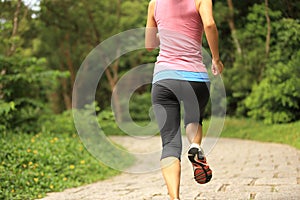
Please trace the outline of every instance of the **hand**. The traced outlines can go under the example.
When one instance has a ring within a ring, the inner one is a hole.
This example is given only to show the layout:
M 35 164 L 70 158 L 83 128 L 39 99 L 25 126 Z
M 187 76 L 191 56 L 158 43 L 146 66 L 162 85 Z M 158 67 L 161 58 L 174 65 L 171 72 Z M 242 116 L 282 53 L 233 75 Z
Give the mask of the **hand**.
M 213 58 L 212 63 L 211 71 L 212 69 L 212 74 L 215 75 L 221 74 L 224 68 L 224 66 L 221 60 L 214 60 Z

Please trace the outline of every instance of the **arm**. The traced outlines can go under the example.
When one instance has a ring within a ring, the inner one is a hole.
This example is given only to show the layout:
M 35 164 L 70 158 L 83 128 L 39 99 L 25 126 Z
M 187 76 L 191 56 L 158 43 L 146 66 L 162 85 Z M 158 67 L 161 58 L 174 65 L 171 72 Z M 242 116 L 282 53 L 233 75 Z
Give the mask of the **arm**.
M 154 49 L 159 46 L 160 42 L 159 41 L 158 35 L 157 26 L 156 22 L 154 18 L 155 4 L 155 0 L 151 0 L 148 7 L 148 14 L 146 27 L 145 34 L 145 46 L 148 51 L 152 51 Z
M 217 67 L 218 72 L 221 73 L 222 72 L 224 67 L 222 62 L 221 61 L 219 56 L 218 39 L 218 32 L 213 16 L 212 5 L 212 1 L 210 0 L 202 0 L 200 1 L 199 10 L 200 16 L 201 16 L 206 36 L 212 55 L 212 64 L 213 68 Z M 214 74 L 218 73 L 213 71 L 217 69 L 212 69 Z

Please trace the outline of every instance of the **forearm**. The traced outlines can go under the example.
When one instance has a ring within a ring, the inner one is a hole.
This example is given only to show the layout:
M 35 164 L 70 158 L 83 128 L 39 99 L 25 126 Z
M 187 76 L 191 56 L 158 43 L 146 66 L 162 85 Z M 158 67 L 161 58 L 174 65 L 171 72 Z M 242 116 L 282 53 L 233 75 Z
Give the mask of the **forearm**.
M 212 55 L 212 59 L 216 61 L 218 61 L 220 59 L 219 54 L 219 50 L 218 41 L 219 43 L 218 36 L 218 32 L 217 28 L 215 24 L 211 24 L 211 25 L 205 27 L 204 29 L 210 50 Z
M 146 29 L 145 42 L 145 46 L 148 51 L 151 51 L 159 46 L 160 43 L 159 38 L 157 31 L 157 28 L 155 27 L 147 27 Z
M 218 33 L 216 25 L 214 20 L 212 8 L 212 1 L 210 0 L 203 0 L 199 1 L 201 2 L 199 6 L 199 12 L 202 19 L 204 29 L 206 36 L 212 55 L 213 60 L 219 61 L 217 60 L 221 59 L 219 57 L 218 38 Z

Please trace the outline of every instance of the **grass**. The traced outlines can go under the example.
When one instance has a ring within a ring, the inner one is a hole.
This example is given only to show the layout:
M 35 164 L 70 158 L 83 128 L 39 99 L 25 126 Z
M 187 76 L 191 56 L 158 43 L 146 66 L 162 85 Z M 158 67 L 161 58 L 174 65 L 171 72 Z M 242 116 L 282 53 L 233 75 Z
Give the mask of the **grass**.
M 35 134 L 6 134 L 0 133 L 0 199 L 34 199 L 44 197 L 49 192 L 55 192 L 105 179 L 120 173 L 119 171 L 109 168 L 90 155 L 85 149 L 76 134 L 72 135 L 66 133 L 64 134 L 43 133 Z M 130 159 L 126 165 L 132 164 Z
M 236 138 L 252 140 L 260 141 L 265 142 L 273 142 L 278 143 L 287 144 L 296 148 L 300 150 L 300 121 L 295 122 L 286 124 L 276 124 L 270 125 L 262 123 L 264 122 L 257 121 L 250 119 L 239 119 L 226 117 L 224 128 L 221 134 L 221 137 L 232 138 Z

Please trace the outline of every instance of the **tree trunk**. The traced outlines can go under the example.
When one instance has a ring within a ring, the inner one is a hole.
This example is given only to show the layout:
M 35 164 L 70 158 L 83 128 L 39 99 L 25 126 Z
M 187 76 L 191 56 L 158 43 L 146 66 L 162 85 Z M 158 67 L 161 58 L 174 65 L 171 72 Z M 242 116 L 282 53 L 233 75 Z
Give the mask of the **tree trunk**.
M 114 90 L 116 85 L 119 78 L 119 64 L 120 58 L 119 60 L 120 54 L 120 47 L 118 41 L 116 44 L 116 56 L 117 60 L 109 67 L 106 68 L 105 71 L 106 76 L 109 82 L 111 92 L 113 93 Z M 114 107 L 116 120 L 119 122 L 121 122 L 123 121 L 122 114 L 122 106 L 121 106 L 119 97 L 116 91 L 112 97 L 113 105 Z M 119 30 L 120 21 L 121 17 L 121 0 L 117 0 L 116 2 L 117 4 L 116 15 L 118 20 L 117 23 L 117 29 Z M 110 61 L 107 61 L 107 65 L 109 62 Z
M 67 110 L 73 109 L 72 108 L 72 102 L 71 98 L 69 94 L 69 91 L 68 82 L 66 78 L 62 78 L 61 81 L 62 89 L 62 93 L 65 106 Z
M 12 31 L 11 38 L 12 39 L 16 36 L 18 32 L 19 22 L 19 17 L 21 6 L 21 0 L 18 0 L 17 6 L 15 11 L 14 14 L 13 23 L 13 27 Z M 8 57 L 11 56 L 12 56 L 16 49 L 16 45 L 13 41 L 12 44 L 10 48 L 8 49 L 6 53 Z M 2 94 L 3 84 L 0 83 L 0 99 L 3 99 L 5 97 L 3 93 Z M 3 76 L 6 74 L 6 70 L 5 68 L 0 71 L 0 75 Z
M 115 92 L 113 96 L 112 94 L 112 100 L 114 108 L 115 116 L 117 122 L 121 122 L 123 121 L 122 110 L 122 109 L 119 96 L 117 92 Z
M 105 71 L 106 76 L 109 82 L 111 92 L 113 93 L 118 80 L 118 77 L 119 59 L 117 59 L 112 66 L 106 68 Z M 120 102 L 119 97 L 117 94 L 117 92 L 115 92 L 113 96 L 112 94 L 113 107 L 114 106 L 116 120 L 119 122 L 122 122 L 122 110 Z
M 70 46 L 68 45 L 69 41 L 69 34 L 66 34 L 64 39 L 65 40 L 60 42 L 60 51 L 63 56 L 64 54 L 65 63 L 62 59 L 60 66 L 60 70 L 63 71 L 67 69 L 70 73 L 70 79 L 66 78 L 62 78 L 60 82 L 61 82 L 62 90 L 61 89 L 63 99 L 65 106 L 66 109 L 72 109 L 72 87 L 75 81 L 76 74 L 74 65 L 72 59 L 70 50 Z
M 64 49 L 64 53 L 69 72 L 70 72 L 71 84 L 72 85 L 74 84 L 76 75 L 75 69 L 72 59 L 70 50 L 70 46 L 68 45 L 69 41 L 69 34 L 66 34 L 65 38 L 67 43 L 66 47 Z
M 271 29 L 271 23 L 269 15 L 269 11 L 268 0 L 265 0 L 265 14 L 267 25 L 267 29 L 265 45 L 265 50 L 266 58 L 265 65 L 263 65 L 260 69 L 260 71 L 258 79 L 259 83 L 263 78 L 264 70 L 265 70 L 265 66 L 267 62 L 269 56 L 270 48 Z
M 17 7 L 14 14 L 13 23 L 13 28 L 11 38 L 13 39 L 17 34 L 18 33 L 19 21 L 20 8 L 21 8 L 22 2 L 21 0 L 18 0 Z M 9 56 L 13 55 L 14 51 L 15 53 L 16 48 L 16 45 L 13 41 L 12 44 L 7 54 Z
M 268 0 L 265 0 L 265 15 L 267 23 L 267 28 L 266 41 L 265 48 L 266 56 L 268 59 L 270 49 L 270 45 L 271 31 L 271 23 L 270 19 L 269 12 Z
M 48 98 L 50 103 L 51 110 L 56 114 L 62 113 L 60 112 L 63 110 L 65 109 L 60 106 L 62 106 L 61 102 L 61 98 L 58 92 L 56 90 L 55 92 L 48 94 Z
M 293 6 L 291 5 L 291 1 L 289 0 L 284 0 L 283 4 L 285 4 L 288 10 L 288 17 L 295 18 L 296 18 L 295 13 L 293 10 Z
M 243 53 L 242 52 L 239 41 L 236 34 L 236 30 L 234 20 L 234 8 L 232 0 L 227 0 L 228 5 L 229 9 L 229 14 L 228 23 L 231 31 L 231 35 L 235 45 L 236 49 L 238 53 L 239 54 Z
M 106 63 L 105 75 L 106 75 L 110 87 L 110 91 L 113 93 L 114 90 L 116 85 L 119 78 L 119 66 L 120 48 L 118 43 L 116 41 L 116 47 L 115 45 L 116 52 L 116 56 L 117 60 L 112 64 L 109 66 L 110 61 L 106 59 L 105 55 L 99 55 Z M 86 3 L 85 2 L 85 7 L 89 20 L 92 25 L 93 34 L 96 39 L 98 45 L 101 41 L 101 34 L 98 29 L 93 15 L 91 11 L 90 4 Z M 116 120 L 120 122 L 123 120 L 122 117 L 122 109 L 119 97 L 116 92 L 112 97 L 113 106 L 114 106 Z M 119 30 L 121 18 L 121 0 L 117 0 L 113 3 L 116 3 L 116 8 L 115 13 L 110 13 L 116 16 L 117 18 L 116 30 L 120 31 Z M 95 45 L 92 42 L 91 45 Z M 113 29 L 112 32 L 114 31 Z

